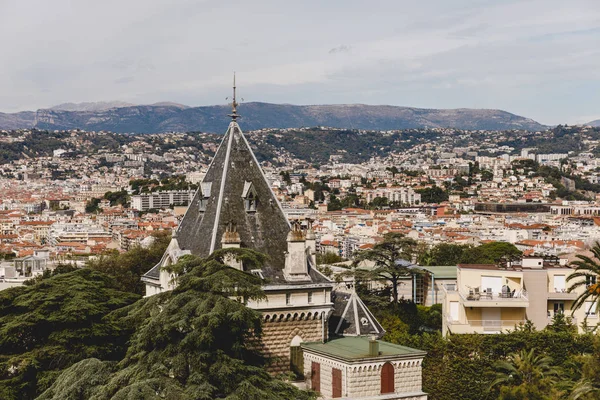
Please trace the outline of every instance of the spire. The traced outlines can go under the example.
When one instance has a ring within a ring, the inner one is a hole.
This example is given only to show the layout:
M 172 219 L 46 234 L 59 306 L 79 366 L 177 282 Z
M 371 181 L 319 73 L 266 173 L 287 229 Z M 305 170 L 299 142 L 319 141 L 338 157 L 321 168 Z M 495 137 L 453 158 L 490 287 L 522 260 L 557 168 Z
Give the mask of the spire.
M 237 113 L 237 106 L 239 105 L 236 100 L 236 88 L 235 73 L 234 71 L 233 80 L 233 96 L 231 105 L 232 107 L 232 113 L 228 115 L 231 117 L 233 121 L 237 121 L 236 120 L 239 116 Z

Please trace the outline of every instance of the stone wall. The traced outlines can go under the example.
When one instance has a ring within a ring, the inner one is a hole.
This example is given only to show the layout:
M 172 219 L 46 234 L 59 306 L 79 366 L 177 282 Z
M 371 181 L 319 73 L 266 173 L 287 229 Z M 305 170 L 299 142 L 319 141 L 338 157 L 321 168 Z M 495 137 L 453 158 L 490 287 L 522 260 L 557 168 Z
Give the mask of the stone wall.
M 381 370 L 384 362 L 372 363 L 357 366 L 352 366 L 348 373 L 348 396 L 363 397 L 380 395 L 381 391 Z M 395 386 L 394 384 L 395 393 L 418 393 L 422 391 L 422 374 L 421 359 L 397 361 L 390 362 L 394 368 Z
M 262 349 L 265 355 L 271 358 L 271 364 L 268 369 L 270 373 L 281 373 L 290 371 L 290 346 L 293 339 L 298 335 L 302 342 L 318 342 L 323 340 L 323 327 L 322 314 L 313 313 L 307 316 L 286 318 L 282 319 L 267 319 L 263 324 L 263 344 Z M 325 330 L 328 328 L 325 323 Z
M 321 356 L 304 352 L 304 368 L 307 387 L 311 389 L 311 365 L 313 361 L 320 364 L 320 394 L 327 399 L 332 397 L 332 369 L 336 368 L 342 370 L 342 397 L 359 398 L 377 396 L 381 395 L 381 370 L 385 362 L 373 362 L 362 364 L 348 364 Z M 394 368 L 395 395 L 391 394 L 386 395 L 385 399 L 426 400 L 427 396 L 422 390 L 422 359 L 391 361 Z

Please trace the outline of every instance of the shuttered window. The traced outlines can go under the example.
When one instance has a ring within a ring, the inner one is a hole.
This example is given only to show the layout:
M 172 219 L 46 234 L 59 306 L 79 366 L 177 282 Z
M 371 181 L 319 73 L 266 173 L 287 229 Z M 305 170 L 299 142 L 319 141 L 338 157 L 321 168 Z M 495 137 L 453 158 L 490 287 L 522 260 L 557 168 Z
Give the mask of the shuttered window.
M 311 367 L 311 386 L 313 391 L 320 393 L 320 364 L 316 362 L 312 362 Z
M 382 368 L 381 373 L 381 394 L 392 393 L 394 392 L 394 367 L 389 363 L 385 363 Z
M 339 369 L 333 368 L 332 371 L 332 398 L 341 398 L 342 396 L 342 371 Z

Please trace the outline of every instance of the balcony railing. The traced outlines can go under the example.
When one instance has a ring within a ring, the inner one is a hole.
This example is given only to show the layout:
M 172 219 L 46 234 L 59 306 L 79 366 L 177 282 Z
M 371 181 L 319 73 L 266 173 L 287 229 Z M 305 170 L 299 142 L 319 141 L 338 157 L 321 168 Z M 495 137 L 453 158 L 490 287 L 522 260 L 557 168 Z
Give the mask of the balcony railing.
M 517 291 L 513 294 L 512 292 L 497 293 L 489 292 L 475 292 L 475 291 L 466 293 L 464 292 L 459 292 L 461 298 L 465 301 L 519 301 L 528 301 L 527 291 L 523 289 L 524 290 Z
M 520 320 L 469 320 L 465 322 L 456 321 L 452 320 L 447 314 L 446 321 L 451 331 L 455 333 L 471 333 L 476 332 L 483 333 L 488 332 L 490 333 L 504 331 L 511 329 L 515 329 L 518 325 L 526 322 L 524 319 Z

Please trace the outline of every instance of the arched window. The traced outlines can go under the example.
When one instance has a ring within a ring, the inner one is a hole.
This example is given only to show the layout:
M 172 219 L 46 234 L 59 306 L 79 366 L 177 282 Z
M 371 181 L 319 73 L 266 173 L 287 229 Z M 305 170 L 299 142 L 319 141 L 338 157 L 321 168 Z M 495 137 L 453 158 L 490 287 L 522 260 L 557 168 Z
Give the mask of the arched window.
M 290 344 L 290 370 L 295 374 L 297 379 L 302 379 L 304 375 L 304 370 L 303 353 L 300 345 L 303 341 L 300 336 L 296 335 L 292 340 Z
M 381 372 L 381 394 L 392 393 L 395 391 L 394 386 L 394 368 L 392 364 L 388 362 L 383 365 Z

